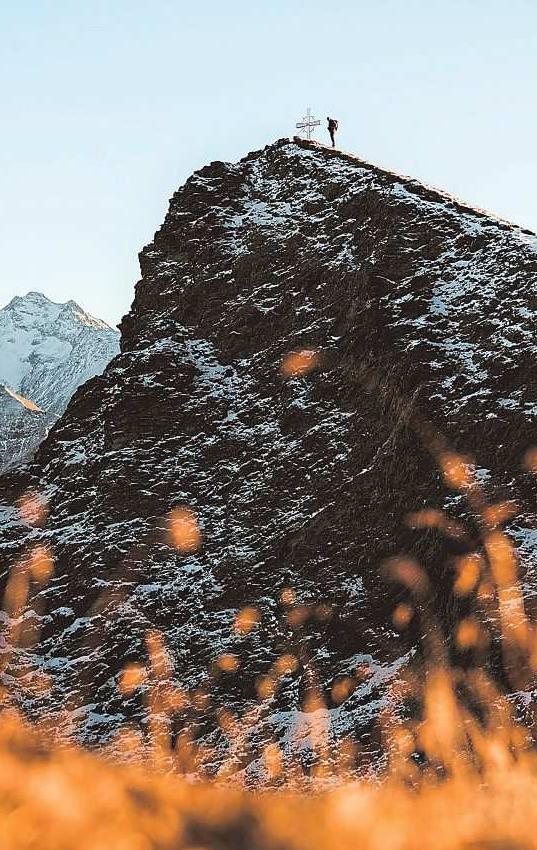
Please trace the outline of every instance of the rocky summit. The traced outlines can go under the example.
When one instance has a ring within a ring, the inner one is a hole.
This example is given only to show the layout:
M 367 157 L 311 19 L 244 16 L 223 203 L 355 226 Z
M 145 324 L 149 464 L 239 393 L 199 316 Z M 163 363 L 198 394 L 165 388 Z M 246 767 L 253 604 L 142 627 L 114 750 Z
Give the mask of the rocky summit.
M 392 676 L 416 648 L 392 626 L 391 611 L 404 592 L 385 578 L 385 559 L 404 551 L 424 563 L 440 598 L 451 581 L 449 561 L 454 545 L 429 528 L 412 528 L 407 516 L 426 507 L 446 509 L 471 524 L 461 496 L 446 485 L 424 433 L 441 433 L 447 447 L 473 457 L 477 477 L 490 498 L 516 498 L 520 510 L 509 527 L 527 562 L 526 589 L 530 598 L 537 537 L 531 526 L 536 488 L 520 460 L 536 439 L 537 236 L 429 187 L 313 142 L 283 139 L 234 163 L 214 162 L 195 173 L 173 196 L 164 224 L 140 255 L 141 273 L 132 308 L 121 324 L 121 353 L 76 393 L 27 470 L 2 478 L 1 544 L 5 573 L 30 545 L 45 544 L 54 551 L 56 573 L 47 588 L 36 592 L 42 637 L 24 655 L 53 678 L 46 709 L 74 704 L 82 738 L 103 742 L 127 720 L 144 717 L 139 695 L 123 694 L 117 684 L 124 664 L 144 657 L 147 630 L 162 632 L 170 656 L 165 676 L 195 693 L 197 734 L 225 749 L 225 736 L 214 719 L 214 709 L 223 705 L 238 715 L 254 704 L 261 689 L 267 697 L 248 730 L 250 752 L 270 738 L 289 746 L 303 746 L 304 696 L 313 682 L 326 696 L 333 735 L 352 734 L 372 748 L 371 727 Z M 169 512 L 184 505 L 198 518 L 203 540 L 195 552 L 177 551 L 169 534 Z M 44 526 L 32 527 L 14 504 L 28 490 L 47 499 L 50 514 Z M 273 696 L 270 685 L 275 660 L 288 655 L 279 692 Z M 306 351 L 307 369 L 281 369 L 288 353 Z M 246 605 L 256 610 L 254 628 L 236 628 L 236 616 Z M 20 651 L 10 659 L 11 676 L 22 662 Z M 179 731 L 184 720 L 183 707 L 174 720 Z M 352 681 L 343 695 L 333 684 Z
M 87 313 L 73 301 L 57 304 L 38 292 L 30 292 L 23 296 L 15 296 L 7 306 L 0 310 L 0 469 L 19 465 L 29 458 L 65 409 L 70 398 L 79 385 L 102 370 L 119 349 L 119 336 L 116 330 Z

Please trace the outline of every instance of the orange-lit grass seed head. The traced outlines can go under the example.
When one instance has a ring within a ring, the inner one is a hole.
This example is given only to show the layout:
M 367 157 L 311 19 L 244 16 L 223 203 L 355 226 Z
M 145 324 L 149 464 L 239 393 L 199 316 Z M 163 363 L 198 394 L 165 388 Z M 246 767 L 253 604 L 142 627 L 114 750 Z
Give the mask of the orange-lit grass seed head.
M 315 712 L 326 709 L 326 704 L 323 696 L 321 692 L 318 688 L 311 688 L 307 692 L 304 698 L 302 707 L 305 712 Z
M 195 708 L 200 711 L 206 710 L 208 708 L 210 701 L 210 696 L 205 688 L 201 687 L 193 691 L 190 696 L 191 702 L 194 707 Z
M 306 622 L 310 615 L 310 610 L 306 605 L 301 605 L 290 609 L 285 615 L 288 623 L 291 627 L 296 629 L 301 627 Z
M 488 506 L 482 510 L 482 517 L 484 521 L 489 528 L 493 528 L 502 524 L 513 518 L 519 509 L 514 501 L 504 501 L 499 503 Z
M 414 609 L 409 605 L 405 603 L 400 603 L 395 609 L 392 615 L 392 620 L 394 625 L 397 630 L 401 631 L 409 625 L 414 615 Z
M 40 493 L 33 491 L 29 491 L 17 501 L 17 507 L 19 515 L 23 522 L 36 527 L 41 527 L 45 525 L 49 514 L 49 509 L 45 497 Z
M 457 757 L 464 739 L 464 732 L 459 705 L 454 691 L 450 671 L 439 669 L 434 669 L 429 672 L 425 692 L 425 719 L 419 729 L 419 735 L 420 743 L 427 755 L 434 759 L 442 759 L 446 765 Z
M 411 756 L 415 749 L 415 738 L 411 731 L 405 726 L 395 727 L 390 736 L 390 742 L 397 750 L 401 754 L 408 757 Z
M 284 588 L 281 594 L 281 600 L 282 604 L 287 605 L 292 605 L 296 603 L 297 596 L 295 591 L 291 588 L 286 587 L 288 588 Z
M 256 690 L 259 701 L 263 701 L 269 699 L 276 693 L 276 682 L 272 676 L 261 676 L 256 681 Z
M 493 583 L 487 580 L 480 582 L 477 592 L 477 597 L 480 602 L 484 603 L 488 603 L 492 602 L 495 596 L 495 592 Z
M 171 661 L 164 637 L 161 632 L 156 629 L 149 629 L 145 635 L 145 642 L 149 657 L 149 665 L 151 674 L 154 679 L 161 681 L 171 678 L 173 670 Z
M 188 554 L 195 552 L 201 544 L 202 538 L 201 532 L 198 521 L 194 512 L 187 506 L 179 506 L 170 512 L 168 516 L 168 530 L 169 538 L 173 546 L 181 553 Z
M 279 747 L 276 743 L 270 743 L 264 747 L 264 759 L 269 779 L 275 779 L 282 775 L 283 771 L 283 755 Z
M 126 666 L 120 674 L 119 683 L 119 688 L 121 692 L 127 695 L 132 693 L 142 685 L 147 680 L 147 670 L 142 664 L 132 663 Z
M 224 708 L 220 708 L 217 713 L 217 717 L 219 725 L 222 730 L 229 735 L 233 735 L 236 730 L 236 725 L 237 721 L 232 712 Z
M 389 560 L 384 564 L 384 568 L 392 579 L 400 582 L 410 590 L 415 597 L 422 598 L 428 597 L 429 593 L 429 582 L 425 572 L 419 564 L 413 559 L 400 557 L 402 558 L 393 558 Z
M 517 569 L 518 563 L 514 547 L 507 535 L 499 531 L 491 531 L 484 536 L 484 542 L 486 551 L 490 562 L 495 583 L 499 589 L 515 584 L 517 580 Z
M 299 377 L 312 371 L 319 366 L 319 355 L 317 351 L 313 349 L 304 349 L 291 352 L 283 358 L 280 368 L 281 373 L 285 378 L 294 377 Z
M 224 673 L 233 673 L 237 671 L 240 665 L 240 659 L 235 654 L 229 653 L 224 653 L 216 659 L 215 664 L 218 670 Z
M 165 700 L 166 705 L 171 712 L 184 710 L 188 705 L 189 699 L 186 691 L 179 687 L 172 686 L 167 689 Z
M 446 484 L 456 490 L 463 491 L 471 489 L 475 484 L 475 475 L 473 463 L 471 459 L 454 452 L 442 452 L 439 457 L 439 462 Z
M 344 677 L 334 682 L 331 689 L 331 697 L 333 702 L 338 705 L 344 702 L 356 688 L 356 680 L 349 677 Z
M 296 671 L 299 665 L 298 659 L 293 654 L 285 654 L 281 656 L 274 662 L 273 669 L 276 675 L 281 676 L 288 675 Z
M 478 553 L 472 553 L 456 560 L 455 565 L 458 574 L 454 584 L 454 591 L 457 596 L 465 596 L 472 592 L 476 586 L 483 572 L 484 568 L 483 558 Z
M 38 545 L 33 548 L 30 553 L 28 559 L 28 566 L 32 579 L 42 585 L 46 584 L 52 577 L 54 573 L 54 561 L 51 550 L 47 546 Z
M 10 616 L 15 617 L 19 616 L 27 602 L 29 589 L 29 571 L 26 563 L 22 562 L 18 562 L 11 570 L 5 589 L 3 601 L 3 608 Z
M 445 520 L 444 512 L 437 509 L 426 509 L 412 513 L 407 516 L 407 524 L 415 528 L 422 528 L 442 526 Z
M 436 509 L 424 509 L 424 510 L 409 514 L 406 520 L 407 525 L 412 528 L 434 528 L 455 539 L 463 538 L 467 536 L 467 531 L 462 525 L 443 511 Z
M 478 622 L 473 618 L 466 618 L 460 622 L 457 628 L 455 637 L 458 648 L 462 650 L 466 650 L 476 648 L 480 641 L 480 627 Z
M 235 631 L 240 634 L 248 634 L 260 620 L 261 618 L 259 610 L 252 606 L 248 606 L 241 609 L 237 614 L 235 618 L 234 627 Z

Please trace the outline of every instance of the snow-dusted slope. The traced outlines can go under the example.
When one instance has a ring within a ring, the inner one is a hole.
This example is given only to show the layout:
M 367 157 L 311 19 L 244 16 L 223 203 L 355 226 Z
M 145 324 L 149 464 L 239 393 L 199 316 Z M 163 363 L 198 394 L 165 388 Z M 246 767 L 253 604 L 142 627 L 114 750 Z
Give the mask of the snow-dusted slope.
M 6 386 L 0 384 L 0 459 L 5 455 L 6 451 L 12 453 L 16 459 L 30 455 L 39 440 L 45 436 L 47 428 L 47 418 L 43 409 Z
M 0 418 L 0 466 L 13 466 L 32 453 L 62 412 L 78 386 L 103 370 L 109 361 L 119 351 L 119 336 L 116 330 L 85 312 L 73 301 L 62 304 L 54 303 L 38 292 L 29 292 L 26 296 L 13 298 L 7 306 L 0 310 L 0 384 L 42 409 L 43 415 L 37 417 L 28 413 L 28 405 L 7 405 Z
M 461 546 L 428 529 L 411 530 L 404 521 L 410 511 L 446 505 L 464 520 L 462 500 L 447 488 L 430 453 L 418 437 L 413 422 L 428 422 L 444 433 L 448 445 L 472 454 L 491 498 L 516 497 L 522 513 L 513 525 L 531 553 L 537 546 L 525 523 L 535 504 L 535 483 L 520 467 L 523 454 L 537 439 L 537 245 L 535 236 L 424 185 L 311 143 L 283 140 L 234 164 L 215 162 L 193 175 L 172 199 L 165 223 L 139 257 L 142 273 L 131 312 L 122 321 L 121 353 L 104 372 L 80 389 L 27 472 L 3 480 L 0 553 L 12 564 L 31 539 L 53 545 L 57 561 L 36 659 L 55 679 L 49 709 L 76 690 L 81 707 L 78 716 L 85 737 L 100 741 L 127 718 L 141 719 L 142 707 L 119 693 L 117 676 L 125 661 L 143 656 L 145 630 L 156 627 L 165 635 L 173 663 L 173 682 L 210 690 L 210 708 L 192 706 L 194 728 L 218 736 L 212 706 L 223 703 L 239 715 L 256 700 L 256 685 L 283 651 L 297 656 L 297 669 L 284 678 L 281 694 L 265 704 L 250 738 L 258 752 L 269 734 L 292 747 L 292 729 L 304 724 L 299 702 L 315 668 L 337 732 L 354 732 L 363 744 L 390 678 L 413 647 L 391 627 L 391 612 L 402 591 L 386 583 L 381 567 L 385 558 L 405 550 L 425 563 L 438 598 L 445 598 L 453 585 L 452 547 Z M 166 537 L 164 515 L 184 502 L 199 514 L 204 544 L 195 554 L 177 554 Z M 46 529 L 29 530 L 11 508 L 18 494 L 36 486 L 51 500 Z M 318 370 L 285 380 L 279 369 L 283 355 L 301 347 L 322 352 Z M 246 604 L 258 607 L 262 623 L 246 636 L 233 630 L 236 613 Z M 225 651 L 241 658 L 238 673 L 219 676 L 212 661 Z M 349 677 L 354 689 L 340 707 L 331 698 L 337 677 Z M 303 609 L 287 610 L 285 588 L 292 588 Z

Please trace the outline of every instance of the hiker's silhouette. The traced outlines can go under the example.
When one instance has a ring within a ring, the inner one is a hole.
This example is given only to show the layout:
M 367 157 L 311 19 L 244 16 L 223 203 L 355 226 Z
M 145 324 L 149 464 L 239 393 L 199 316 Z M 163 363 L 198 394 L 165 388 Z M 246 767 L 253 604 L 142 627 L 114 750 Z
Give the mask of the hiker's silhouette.
M 328 130 L 332 143 L 332 147 L 335 147 L 335 134 L 338 129 L 338 121 L 330 117 L 327 117 L 328 125 Z

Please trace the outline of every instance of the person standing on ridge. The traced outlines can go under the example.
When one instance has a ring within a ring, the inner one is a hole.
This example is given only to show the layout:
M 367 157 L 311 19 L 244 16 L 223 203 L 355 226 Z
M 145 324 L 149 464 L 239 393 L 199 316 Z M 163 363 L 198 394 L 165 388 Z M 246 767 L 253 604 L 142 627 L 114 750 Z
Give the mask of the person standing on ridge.
M 338 121 L 330 117 L 327 117 L 328 125 L 328 130 L 332 143 L 332 147 L 335 147 L 335 134 L 338 129 Z

